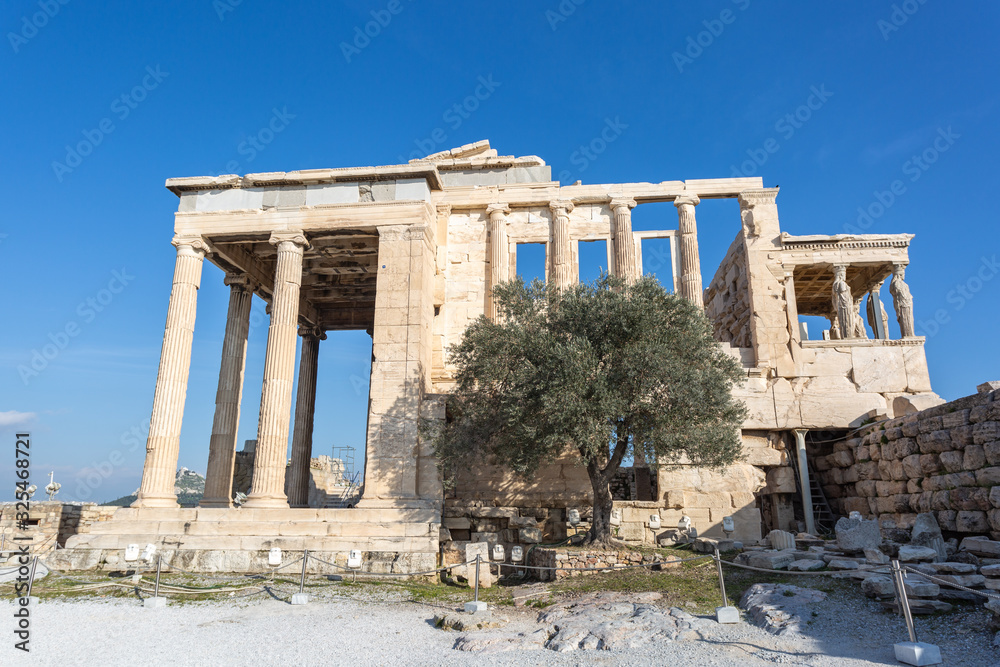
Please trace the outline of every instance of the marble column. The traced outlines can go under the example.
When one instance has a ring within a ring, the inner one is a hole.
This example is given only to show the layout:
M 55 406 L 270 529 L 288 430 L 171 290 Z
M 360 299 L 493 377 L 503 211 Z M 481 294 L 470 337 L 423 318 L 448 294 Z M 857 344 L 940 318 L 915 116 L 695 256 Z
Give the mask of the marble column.
M 551 254 L 549 265 L 549 279 L 556 288 L 563 289 L 575 282 L 572 270 L 573 263 L 569 217 L 569 213 L 575 207 L 571 201 L 551 201 L 550 206 L 552 214 L 550 241 L 549 247 Z
M 297 391 L 294 427 L 292 440 L 291 461 L 287 471 L 287 488 L 289 505 L 294 508 L 308 507 L 309 482 L 316 395 L 318 355 L 320 341 L 326 339 L 326 335 L 316 326 L 302 326 L 299 332 L 302 339 Z
M 172 242 L 177 250 L 174 273 L 154 397 L 141 484 L 133 507 L 178 507 L 174 487 L 179 451 L 179 440 L 189 373 L 197 302 L 203 262 L 208 246 L 201 237 L 176 237 Z
M 494 287 L 503 282 L 509 280 L 509 271 L 510 257 L 506 215 L 511 210 L 506 203 L 494 203 L 487 206 L 488 220 L 488 227 L 490 238 L 490 274 L 486 297 L 486 315 L 492 321 L 498 321 L 498 309 L 493 297 L 492 291 Z
M 674 204 L 678 211 L 679 221 L 681 277 L 680 284 L 680 295 L 704 310 L 704 303 L 696 227 L 695 208 L 700 202 L 700 198 L 696 195 L 684 195 L 676 198 Z
M 201 507 L 232 507 L 232 486 L 247 344 L 253 289 L 248 278 L 243 274 L 230 273 L 225 276 L 225 284 L 230 287 L 230 297 L 224 337 L 215 412 L 205 479 L 205 493 L 200 503 Z
M 296 347 L 299 300 L 304 250 L 309 243 L 301 232 L 274 232 L 269 242 L 277 247 L 277 259 L 262 390 L 257 442 L 251 490 L 243 506 L 251 508 L 287 508 L 288 504 L 284 489 L 287 450 L 291 416 L 290 412 Z
M 639 277 L 636 258 L 636 245 L 632 234 L 631 211 L 637 204 L 634 199 L 626 198 L 611 198 L 610 205 L 613 213 L 612 228 L 612 241 L 614 253 L 614 274 L 619 277 L 631 282 Z

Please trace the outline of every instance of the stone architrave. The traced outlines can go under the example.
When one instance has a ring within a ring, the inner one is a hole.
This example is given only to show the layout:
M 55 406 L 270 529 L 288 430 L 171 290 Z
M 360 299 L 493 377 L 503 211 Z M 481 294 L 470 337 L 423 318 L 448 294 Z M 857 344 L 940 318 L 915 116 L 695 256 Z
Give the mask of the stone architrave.
M 247 276 L 231 273 L 226 275 L 225 282 L 230 288 L 230 297 L 216 400 L 216 409 L 210 443 L 209 457 L 206 472 L 205 491 L 200 507 L 232 507 L 231 494 L 244 375 L 249 322 L 253 293 L 253 288 Z
M 632 198 L 613 198 L 609 201 L 613 216 L 611 234 L 612 238 L 615 275 L 628 281 L 632 282 L 639 277 L 636 258 L 636 244 L 632 232 L 631 211 L 638 203 Z
M 834 265 L 834 278 L 832 292 L 833 311 L 836 315 L 841 339 L 853 338 L 855 331 L 854 302 L 849 285 L 846 280 L 846 265 Z
M 704 302 L 697 235 L 697 228 L 695 214 L 695 208 L 700 202 L 700 198 L 696 195 L 681 195 L 674 200 L 674 204 L 678 211 L 679 224 L 681 277 L 680 282 L 680 295 L 704 309 Z
M 291 461 L 287 471 L 287 488 L 289 505 L 294 508 L 309 507 L 308 496 L 316 395 L 319 343 L 327 337 L 318 327 L 312 326 L 300 327 L 299 335 L 302 339 L 291 453 Z
M 273 232 L 269 242 L 277 247 L 277 258 L 262 391 L 256 452 L 251 490 L 243 506 L 250 508 L 287 508 L 288 504 L 284 489 L 286 458 L 291 417 L 290 413 L 293 383 L 299 301 L 304 250 L 309 244 L 302 232 Z
M 174 275 L 167 315 L 149 430 L 142 479 L 133 507 L 178 507 L 174 486 L 179 452 L 179 440 L 189 372 L 197 303 L 197 293 L 200 286 L 203 260 L 209 248 L 201 237 L 176 237 L 172 242 L 177 250 Z
M 550 278 L 557 289 L 563 289 L 571 285 L 575 281 L 572 270 L 573 264 L 569 216 L 569 212 L 573 210 L 574 204 L 569 201 L 551 201 L 550 206 L 552 213 L 552 219 L 550 241 L 551 254 L 550 267 Z
M 487 211 L 489 223 L 490 265 L 489 284 L 486 291 L 487 306 L 486 311 L 487 317 L 493 321 L 498 321 L 498 309 L 493 297 L 492 290 L 499 284 L 509 279 L 510 252 L 507 231 L 507 221 L 506 214 L 510 212 L 510 207 L 505 203 L 494 203 L 487 206 Z
M 913 299 L 908 286 L 904 281 L 905 273 L 905 266 L 898 264 L 893 266 L 893 276 L 890 285 L 890 292 L 893 297 L 894 305 L 902 338 L 915 337 L 913 306 Z

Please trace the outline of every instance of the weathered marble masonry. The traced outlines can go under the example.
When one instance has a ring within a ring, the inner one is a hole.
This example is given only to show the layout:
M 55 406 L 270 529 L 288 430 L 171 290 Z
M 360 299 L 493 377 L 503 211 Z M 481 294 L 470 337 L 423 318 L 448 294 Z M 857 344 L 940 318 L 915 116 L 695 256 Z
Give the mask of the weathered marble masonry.
M 683 512 L 703 534 L 718 530 L 723 516 L 735 515 L 742 539 L 757 539 L 764 528 L 790 528 L 799 519 L 812 529 L 805 444 L 808 430 L 846 429 L 874 416 L 893 417 L 896 404 L 924 407 L 941 401 L 932 393 L 921 338 L 913 335 L 913 300 L 904 281 L 910 235 L 789 236 L 778 228 L 777 188 L 765 188 L 759 177 L 587 185 L 559 185 L 541 158 L 501 156 L 485 140 L 399 165 L 168 179 L 167 186 L 180 200 L 174 223 L 176 258 L 141 485 L 136 503 L 67 540 L 71 549 L 88 551 L 90 560 L 134 542 L 153 542 L 178 551 L 216 552 L 214 563 L 236 551 L 254 556 L 273 546 L 337 554 L 357 547 L 377 556 L 378 567 L 424 569 L 438 560 L 442 542 L 499 541 L 506 526 L 544 525 L 543 536 L 565 531 L 565 509 L 590 503 L 586 472 L 568 460 L 549 466 L 529 483 L 487 466 L 459 478 L 446 498 L 432 449 L 417 426 L 420 419 L 444 419 L 444 398 L 454 385 L 446 354 L 476 317 L 496 315 L 490 288 L 516 275 L 518 250 L 522 244 L 545 244 L 547 279 L 563 287 L 579 280 L 579 243 L 605 240 L 611 272 L 632 279 L 642 274 L 642 243 L 649 238 L 670 241 L 674 291 L 706 310 L 719 341 L 746 368 L 747 380 L 736 392 L 751 410 L 743 431 L 748 459 L 722 474 L 685 466 L 656 469 L 656 484 L 633 484 L 658 491 L 627 511 L 621 537 L 638 542 L 656 539 L 646 519 L 659 512 L 666 528 Z M 368 330 L 373 340 L 363 494 L 356 509 L 307 507 L 317 362 L 327 331 Z M 178 508 L 173 488 L 204 259 L 223 269 L 230 294 L 207 468 L 205 497 L 200 508 Z M 270 316 L 252 483 L 244 506 L 233 508 L 231 494 L 251 301 L 255 295 L 267 302 Z M 738 200 L 737 238 L 706 289 L 699 255 L 696 208 L 705 199 Z M 631 212 L 639 205 L 670 201 L 677 209 L 677 228 L 634 232 Z M 888 277 L 901 338 L 890 340 L 879 289 Z M 809 340 L 798 316 L 827 316 L 831 326 L 821 339 Z M 806 481 L 797 492 L 790 466 L 796 465 Z M 480 531 L 472 519 L 503 518 Z M 860 310 L 866 297 L 870 336 Z

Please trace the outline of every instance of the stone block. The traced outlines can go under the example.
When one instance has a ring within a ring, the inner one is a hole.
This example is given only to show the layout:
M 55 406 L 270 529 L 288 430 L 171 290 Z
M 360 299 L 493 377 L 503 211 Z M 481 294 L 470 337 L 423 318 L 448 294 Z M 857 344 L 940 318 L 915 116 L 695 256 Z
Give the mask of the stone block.
M 894 654 L 897 661 L 918 667 L 940 664 L 943 662 L 939 648 L 935 645 L 923 642 L 901 642 L 894 645 Z
M 890 577 L 882 575 L 874 575 L 863 580 L 861 584 L 861 589 L 864 594 L 871 598 L 890 599 L 895 596 L 895 588 Z
M 847 552 L 859 552 L 867 548 L 877 548 L 882 541 L 878 523 L 873 520 L 861 520 L 842 518 L 836 522 L 835 529 L 838 547 Z
M 541 543 L 543 538 L 541 529 L 536 527 L 527 527 L 519 529 L 518 533 L 519 542 L 526 544 L 534 544 Z
M 716 607 L 716 619 L 719 624 L 734 624 L 740 622 L 740 616 L 738 608 L 730 606 Z
M 148 597 L 143 600 L 143 608 L 149 608 L 154 609 L 165 608 L 167 605 L 167 598 L 163 597 Z
M 989 558 L 1000 558 L 1000 541 L 993 541 L 980 537 L 969 537 L 963 539 L 958 549 L 968 551 L 978 556 Z
M 776 570 L 785 569 L 796 560 L 793 552 L 761 551 L 759 552 L 751 552 L 748 557 L 747 564 L 752 567 L 763 569 Z
M 902 562 L 912 562 L 933 561 L 939 556 L 934 548 L 927 547 L 908 545 L 904 545 L 899 548 L 898 559 Z
M 767 534 L 767 539 L 772 549 L 779 551 L 791 549 L 795 549 L 795 536 L 791 533 L 780 530 L 772 530 Z
M 973 429 L 973 440 L 975 444 L 984 444 L 1000 440 L 1000 422 L 994 421 L 987 421 L 975 425 Z
M 806 558 L 796 560 L 789 564 L 787 569 L 791 571 L 813 571 L 822 569 L 825 565 L 824 561 L 820 559 Z
M 989 531 L 989 524 L 986 511 L 970 511 L 964 510 L 957 512 L 956 519 L 956 529 L 958 532 L 982 534 Z
M 976 485 L 983 487 L 991 487 L 1000 485 L 1000 466 L 993 466 L 976 470 L 975 475 Z
M 995 508 L 1000 508 L 1000 485 L 991 487 L 988 498 L 991 504 Z

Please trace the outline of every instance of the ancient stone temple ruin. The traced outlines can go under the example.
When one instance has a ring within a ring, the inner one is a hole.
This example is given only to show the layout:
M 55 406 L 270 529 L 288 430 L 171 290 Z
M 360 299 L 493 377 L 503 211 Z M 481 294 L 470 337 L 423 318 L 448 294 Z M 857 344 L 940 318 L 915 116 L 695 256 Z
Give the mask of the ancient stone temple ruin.
M 180 198 L 172 236 L 176 259 L 141 485 L 135 505 L 81 528 L 66 544 L 82 568 L 139 541 L 190 554 L 189 567 L 244 569 L 265 559 L 267 548 L 307 549 L 331 560 L 361 548 L 372 568 L 413 571 L 436 566 L 443 547 L 469 541 L 536 542 L 565 536 L 568 509 L 589 510 L 590 487 L 586 472 L 568 459 L 546 467 L 528 482 L 486 465 L 460 475 L 445 493 L 431 445 L 418 428 L 419 419 L 444 420 L 444 399 L 454 384 L 446 353 L 477 316 L 495 317 L 490 288 L 515 276 L 519 251 L 527 244 L 544 244 L 546 279 L 565 286 L 578 280 L 581 242 L 607 241 L 609 271 L 622 276 L 642 275 L 642 243 L 665 238 L 672 252 L 672 290 L 706 310 L 720 344 L 746 368 L 746 382 L 736 392 L 751 410 L 742 432 L 747 459 L 724 472 L 679 467 L 634 466 L 619 484 L 620 538 L 652 544 L 659 531 L 649 526 L 653 514 L 669 529 L 685 513 L 702 534 L 720 534 L 722 517 L 735 517 L 735 537 L 752 541 L 771 528 L 814 530 L 828 508 L 809 462 L 809 449 L 869 420 L 889 418 L 941 402 L 931 390 L 922 338 L 913 335 L 913 299 L 904 280 L 910 234 L 790 236 L 779 228 L 776 188 L 765 188 L 760 177 L 561 186 L 541 158 L 501 156 L 482 141 L 404 164 L 170 179 L 165 185 Z M 363 492 L 356 508 L 309 507 L 308 486 L 318 354 L 328 331 L 367 330 L 373 341 Z M 205 497 L 198 508 L 178 508 L 173 489 L 196 315 L 227 319 L 207 468 Z M 233 507 L 231 495 L 241 397 L 244 371 L 249 312 L 254 294 L 268 302 L 270 318 L 257 434 L 252 481 L 243 507 Z M 732 245 L 715 273 L 702 271 L 696 215 L 702 200 L 737 199 Z M 197 311 L 198 291 L 205 259 L 223 270 L 230 293 L 228 313 Z M 676 223 L 654 231 L 632 231 L 633 209 L 659 201 L 676 206 Z M 828 317 L 830 330 L 808 339 L 799 316 Z M 892 303 L 888 313 L 879 296 L 887 281 Z M 889 338 L 889 318 L 895 318 L 903 337 Z

